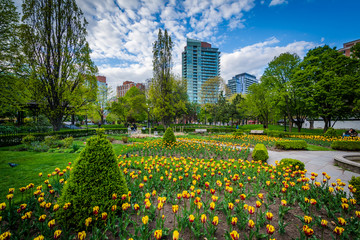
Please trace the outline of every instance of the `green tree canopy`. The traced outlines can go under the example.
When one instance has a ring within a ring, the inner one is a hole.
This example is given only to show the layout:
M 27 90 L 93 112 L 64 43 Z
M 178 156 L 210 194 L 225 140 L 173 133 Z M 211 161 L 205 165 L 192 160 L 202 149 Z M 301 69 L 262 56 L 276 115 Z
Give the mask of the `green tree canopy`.
M 338 120 L 346 119 L 355 115 L 353 109 L 355 103 L 360 97 L 355 93 L 359 87 L 359 75 L 356 73 L 360 70 L 358 60 L 344 56 L 335 49 L 325 45 L 325 46 L 314 48 L 308 52 L 296 73 L 296 85 L 300 93 L 305 98 L 310 109 L 312 117 L 321 117 L 324 121 L 324 132 Z
M 87 23 L 83 16 L 82 12 L 78 7 L 75 0 L 24 0 L 23 5 L 23 12 L 21 32 L 21 38 L 28 66 L 30 79 L 29 86 L 32 100 L 37 102 L 52 125 L 55 131 L 59 130 L 62 124 L 63 119 L 70 114 L 74 113 L 88 102 L 89 96 L 96 98 L 96 81 L 95 74 L 98 70 L 90 58 L 90 49 L 86 39 L 86 27 Z

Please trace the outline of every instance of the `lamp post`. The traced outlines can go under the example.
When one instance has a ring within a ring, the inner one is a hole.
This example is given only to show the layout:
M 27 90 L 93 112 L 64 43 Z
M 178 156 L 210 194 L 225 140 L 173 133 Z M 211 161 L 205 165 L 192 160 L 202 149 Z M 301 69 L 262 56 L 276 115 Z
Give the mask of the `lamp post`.
M 206 124 L 206 119 L 207 121 L 206 116 L 206 105 L 205 108 L 205 126 Z
M 150 108 L 148 108 L 148 123 L 147 121 L 148 129 L 150 127 L 149 120 L 149 114 Z

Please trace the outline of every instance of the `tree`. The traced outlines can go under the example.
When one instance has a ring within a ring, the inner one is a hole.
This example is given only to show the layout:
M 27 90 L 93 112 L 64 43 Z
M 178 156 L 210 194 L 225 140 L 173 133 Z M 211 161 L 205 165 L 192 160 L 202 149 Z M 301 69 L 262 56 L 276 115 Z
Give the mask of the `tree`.
M 19 14 L 16 10 L 16 7 L 12 0 L 0 0 L 0 44 L 0 115 L 16 115 L 16 112 L 23 108 L 28 101 L 27 96 L 28 97 L 26 88 L 27 84 L 24 84 L 23 65 L 21 64 L 22 60 L 21 46 L 19 38 Z
M 324 132 L 338 120 L 346 119 L 355 115 L 353 111 L 354 105 L 359 98 L 356 92 L 359 87 L 360 78 L 357 73 L 359 68 L 358 60 L 344 56 L 335 49 L 326 45 L 324 46 L 315 48 L 309 51 L 304 58 L 303 62 L 300 64 L 295 76 L 299 91 L 307 101 L 313 117 L 321 117 L 324 122 Z
M 236 121 L 237 123 L 238 125 L 240 121 L 244 116 L 244 110 L 241 105 L 241 103 L 245 100 L 242 96 L 241 94 L 234 94 L 230 99 L 229 111 L 229 115 L 231 119 L 232 122 Z
M 257 83 L 259 84 L 252 84 L 248 89 L 248 93 L 246 97 L 246 103 L 247 113 L 249 116 L 253 116 L 259 118 L 259 119 L 262 123 L 264 128 L 268 128 L 269 121 L 271 118 L 273 113 L 274 107 L 272 100 L 273 102 L 273 94 L 271 93 L 266 85 L 262 83 Z
M 126 122 L 127 117 L 129 109 L 130 108 L 127 101 L 125 97 L 120 97 L 117 99 L 118 100 L 111 103 L 110 110 L 111 114 L 113 114 L 124 123 Z
M 202 104 L 211 103 L 216 103 L 218 100 L 219 95 L 221 91 L 226 95 L 224 96 L 229 96 L 230 92 L 229 88 L 226 85 L 224 80 L 220 77 L 216 76 L 217 77 L 210 78 L 203 83 L 202 82 L 200 96 L 201 102 Z
M 143 121 L 146 119 L 147 114 L 147 109 L 146 98 L 144 92 L 140 91 L 137 87 L 133 86 L 126 93 L 124 97 L 126 100 L 128 106 L 127 107 L 127 115 L 126 117 L 128 122 L 132 122 Z
M 263 74 L 262 79 L 265 85 L 266 86 L 276 93 L 276 100 L 279 106 L 283 106 L 282 110 L 289 120 L 289 131 L 292 132 L 292 123 L 294 122 L 298 125 L 298 129 L 301 129 L 302 124 L 304 115 L 301 112 L 301 99 L 297 99 L 297 94 L 295 94 L 296 89 L 292 87 L 292 82 L 294 71 L 300 63 L 300 57 L 296 54 L 287 53 L 283 53 L 274 58 L 268 65 Z M 296 115 L 296 122 L 294 119 L 294 113 L 295 107 L 298 111 L 299 115 Z
M 163 35 L 161 29 L 159 29 L 158 35 L 158 39 L 154 42 L 153 47 L 153 78 L 152 83 L 150 87 L 149 96 L 151 101 L 153 105 L 153 110 L 156 117 L 162 120 L 165 128 L 169 126 L 171 120 L 175 114 L 174 103 L 174 99 L 172 93 L 172 80 L 173 80 L 171 72 L 172 62 L 172 50 L 173 44 L 170 36 L 168 34 L 166 29 Z
M 95 100 L 94 102 L 93 109 L 95 113 L 99 118 L 99 121 L 100 125 L 104 124 L 104 123 L 106 112 L 110 107 L 109 100 L 108 102 L 108 98 L 112 93 L 112 92 L 111 88 L 104 84 L 99 84 L 101 85 L 98 85 L 96 102 Z
M 21 38 L 28 66 L 30 83 L 29 88 L 31 92 L 32 100 L 37 102 L 52 125 L 54 130 L 57 131 L 61 128 L 62 122 L 67 116 L 74 113 L 80 108 L 87 104 L 89 98 L 95 98 L 96 81 L 95 74 L 98 70 L 90 58 L 90 49 L 86 39 L 87 34 L 86 29 L 87 22 L 83 17 L 83 13 L 78 7 L 75 0 L 25 0 L 23 4 L 23 13 L 21 31 Z
M 177 78 L 176 77 L 173 81 L 173 90 L 174 104 L 174 108 L 175 114 L 174 118 L 180 119 L 181 118 L 185 115 L 187 114 L 187 107 L 186 107 L 188 102 L 187 87 L 187 83 L 185 79 Z

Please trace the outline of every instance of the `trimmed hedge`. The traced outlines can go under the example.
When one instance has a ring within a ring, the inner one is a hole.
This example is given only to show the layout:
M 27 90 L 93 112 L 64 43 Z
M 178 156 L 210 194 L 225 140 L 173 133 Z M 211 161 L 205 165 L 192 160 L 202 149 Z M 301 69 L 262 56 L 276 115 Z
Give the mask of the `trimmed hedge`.
M 285 167 L 286 168 L 291 166 L 293 171 L 298 170 L 304 170 L 305 166 L 305 164 L 299 160 L 295 159 L 287 158 L 285 158 L 280 161 L 280 165 L 277 166 L 281 169 Z
M 256 161 L 260 161 L 259 160 L 264 162 L 269 158 L 267 149 L 266 148 L 264 144 L 256 144 L 255 148 L 254 149 L 252 154 L 252 158 Z
M 358 141 L 333 141 L 331 144 L 331 148 L 334 149 L 338 150 L 353 151 L 360 151 L 360 142 Z
M 307 144 L 306 141 L 302 140 L 291 140 L 289 141 L 278 141 L 275 143 L 275 147 L 279 149 L 290 150 L 303 150 L 307 148 Z
M 85 219 L 90 216 L 94 216 L 93 211 L 93 207 L 98 206 L 100 217 L 102 212 L 108 211 L 113 205 L 117 205 L 119 210 L 124 202 L 127 202 L 128 198 L 122 200 L 122 195 L 128 196 L 128 189 L 126 181 L 118 165 L 117 158 L 111 144 L 104 134 L 104 129 L 100 129 L 97 136 L 93 136 L 87 141 L 86 146 L 81 152 L 78 158 L 75 162 L 69 178 L 63 189 L 60 197 L 58 203 L 60 207 L 56 214 L 56 218 L 60 225 L 67 225 L 81 231 L 84 227 Z M 67 203 L 71 204 L 67 211 L 63 207 Z M 118 196 L 114 201 L 112 197 L 114 193 Z
M 53 132 L 38 133 L 34 133 L 30 135 L 34 137 L 34 141 L 42 141 L 44 140 L 46 136 L 55 136 L 59 139 L 63 139 L 66 138 L 71 137 L 75 138 L 80 137 L 95 135 L 96 131 L 95 129 L 82 129 L 78 130 L 69 130 Z M 21 134 L 7 135 L 0 135 L 0 147 L 18 145 L 22 143 L 22 138 L 30 134 L 26 133 L 19 133 Z M 121 134 L 126 133 L 128 132 L 127 128 L 116 128 L 112 129 L 106 129 L 105 132 L 107 134 Z
M 306 136 L 311 135 L 315 135 L 314 133 L 298 132 L 288 132 L 273 130 L 269 130 L 267 129 L 263 131 L 267 135 L 271 137 L 277 137 L 281 138 L 293 136 L 302 136 L 302 135 Z M 318 135 L 323 135 L 321 134 L 315 134 Z
M 244 132 L 242 130 L 238 129 L 239 130 L 235 130 L 237 131 L 233 133 L 233 136 L 236 138 L 240 137 L 244 135 Z
M 329 127 L 324 135 L 326 137 L 337 137 L 338 135 L 335 129 L 330 127 L 330 129 Z

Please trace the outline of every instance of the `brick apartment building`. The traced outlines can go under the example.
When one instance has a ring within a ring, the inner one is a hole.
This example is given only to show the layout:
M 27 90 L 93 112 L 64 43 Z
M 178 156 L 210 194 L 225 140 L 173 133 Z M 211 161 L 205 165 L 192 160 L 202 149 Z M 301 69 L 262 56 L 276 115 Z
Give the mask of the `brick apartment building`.
M 344 55 L 349 57 L 351 54 L 351 50 L 350 52 L 351 47 L 355 45 L 356 43 L 360 43 L 360 39 L 356 40 L 349 42 L 343 44 L 343 48 L 337 50 L 340 52 L 344 54 Z
M 125 81 L 122 86 L 117 86 L 116 90 L 117 96 L 117 98 L 122 97 L 124 97 L 126 93 L 130 88 L 134 86 L 138 88 L 139 90 L 144 91 L 145 91 L 145 85 L 142 83 L 135 83 L 131 81 Z

